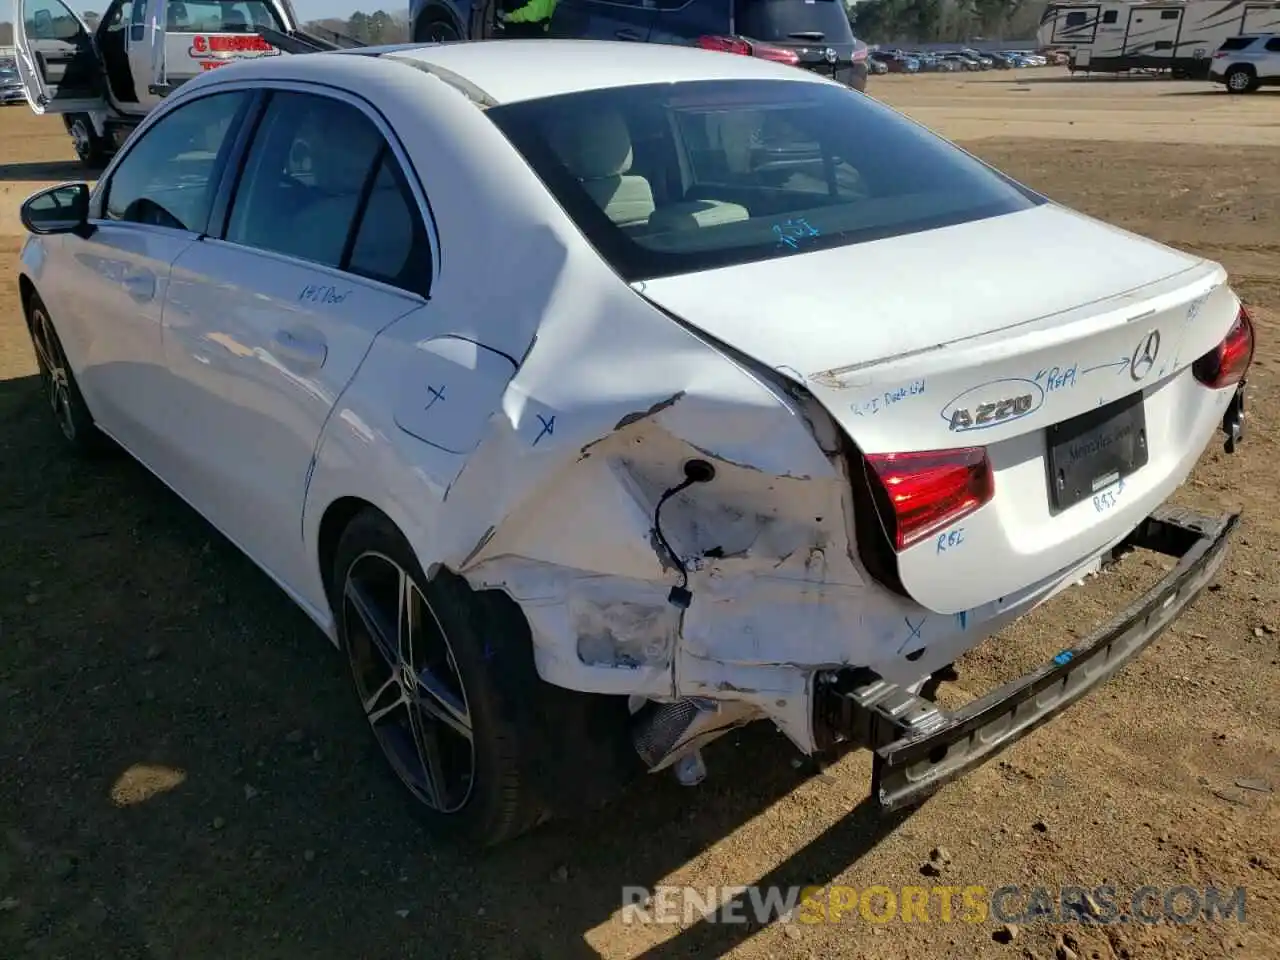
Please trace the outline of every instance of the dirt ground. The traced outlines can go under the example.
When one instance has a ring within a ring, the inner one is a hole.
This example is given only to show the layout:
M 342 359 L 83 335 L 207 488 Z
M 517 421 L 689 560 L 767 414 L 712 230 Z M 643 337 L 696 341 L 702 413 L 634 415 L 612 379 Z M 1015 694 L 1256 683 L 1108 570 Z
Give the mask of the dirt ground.
M 382 769 L 348 692 L 343 662 L 272 584 L 157 481 L 126 459 L 85 466 L 59 452 L 17 308 L 15 204 L 41 183 L 79 177 L 60 123 L 15 106 L 0 115 L 0 957 L 302 960 L 409 957 L 578 958 L 772 957 L 959 958 L 1275 958 L 1280 952 L 1280 782 L 1280 536 L 1277 432 L 1280 416 L 1280 92 L 1233 98 L 1205 84 L 1075 80 L 1033 70 L 1028 77 L 873 77 L 873 92 L 1062 203 L 1225 263 L 1257 320 L 1260 345 L 1250 382 L 1250 438 L 1233 458 L 1213 444 L 1178 499 L 1207 509 L 1243 509 L 1245 522 L 1217 586 L 1139 660 L 1095 695 L 905 818 L 879 818 L 864 805 L 871 763 L 859 753 L 817 773 L 772 730 L 749 729 L 708 750 L 709 780 L 691 791 L 662 776 L 639 783 L 622 802 L 584 821 L 550 825 L 510 846 L 477 858 L 430 843 Z M 1005 931 L 997 921 L 871 924 L 853 914 L 840 924 L 624 926 L 619 917 L 622 886 L 666 884 L 1035 885 L 1245 887 L 1247 921 L 1104 925 L 1036 923 Z M 948 697 L 979 691 L 1042 660 L 1160 574 L 1159 561 L 1135 554 L 1115 571 L 1060 599 L 964 660 Z M 943 847 L 938 877 L 922 877 L 935 847 Z

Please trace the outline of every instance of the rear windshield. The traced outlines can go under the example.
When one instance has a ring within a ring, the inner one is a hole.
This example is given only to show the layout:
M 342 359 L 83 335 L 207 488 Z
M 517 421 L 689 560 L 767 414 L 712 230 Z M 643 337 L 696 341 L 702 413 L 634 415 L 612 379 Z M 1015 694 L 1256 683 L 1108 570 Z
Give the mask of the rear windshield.
M 777 80 L 713 81 L 610 88 L 492 107 L 485 113 L 507 136 L 601 255 L 628 281 L 686 273 L 918 232 L 1023 210 L 1045 201 L 868 97 L 833 84 Z
M 767 41 L 821 42 L 826 43 L 852 43 L 854 39 L 843 0 L 735 0 L 735 32 L 747 37 Z
M 1219 49 L 1226 51 L 1241 50 L 1245 49 L 1251 45 L 1256 38 L 1252 37 L 1235 37 L 1226 39 L 1221 45 Z
M 171 0 L 167 5 L 167 30 L 179 32 L 206 33 L 249 33 L 258 25 L 278 30 L 283 29 L 283 25 L 265 0 L 241 0 L 237 2 L 226 2 L 222 0 Z

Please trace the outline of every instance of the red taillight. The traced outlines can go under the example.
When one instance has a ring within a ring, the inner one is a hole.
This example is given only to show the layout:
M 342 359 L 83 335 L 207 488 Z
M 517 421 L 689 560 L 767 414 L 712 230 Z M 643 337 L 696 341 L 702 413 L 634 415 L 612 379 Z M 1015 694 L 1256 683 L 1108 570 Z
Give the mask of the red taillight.
M 1193 363 L 1192 367 L 1195 378 L 1210 389 L 1217 389 L 1232 385 L 1243 379 L 1251 363 L 1255 349 L 1253 323 L 1245 308 L 1241 305 L 1235 321 L 1222 342 Z
M 1220 50 L 1213 53 L 1212 58 L 1216 59 L 1223 58 L 1227 56 L 1227 52 Z
M 795 51 L 758 42 L 750 42 L 739 37 L 731 37 L 707 35 L 698 37 L 695 44 L 700 48 L 710 50 L 760 58 L 790 65 L 798 65 L 799 57 Z
M 858 63 L 867 60 L 868 56 L 868 49 L 865 47 L 859 47 L 854 50 L 851 56 L 851 63 Z
M 892 511 L 892 516 L 881 516 L 891 543 L 897 551 L 901 551 L 976 510 L 991 500 L 994 494 L 994 478 L 985 447 L 891 454 L 867 454 L 866 459 Z

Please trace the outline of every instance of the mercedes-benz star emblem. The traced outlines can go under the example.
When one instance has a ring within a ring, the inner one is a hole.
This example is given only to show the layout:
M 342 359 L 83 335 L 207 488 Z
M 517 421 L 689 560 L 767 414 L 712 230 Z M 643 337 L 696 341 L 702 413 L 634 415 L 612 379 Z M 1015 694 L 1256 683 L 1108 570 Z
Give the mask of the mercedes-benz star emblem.
M 835 63 L 837 59 L 837 53 L 833 48 L 827 47 L 824 52 L 824 57 L 828 63 Z
M 1146 377 L 1154 365 L 1159 353 L 1161 338 L 1159 330 L 1152 330 L 1136 347 L 1130 361 L 1130 376 L 1135 381 L 1139 381 Z

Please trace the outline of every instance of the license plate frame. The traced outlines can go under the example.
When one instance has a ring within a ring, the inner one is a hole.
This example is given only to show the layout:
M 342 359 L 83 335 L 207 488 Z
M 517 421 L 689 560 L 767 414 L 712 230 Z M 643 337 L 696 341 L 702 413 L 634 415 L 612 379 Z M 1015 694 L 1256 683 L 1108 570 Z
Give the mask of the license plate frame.
M 1146 466 L 1149 458 L 1143 391 L 1139 391 L 1046 428 L 1046 461 L 1050 502 L 1055 511 L 1067 510 Z

